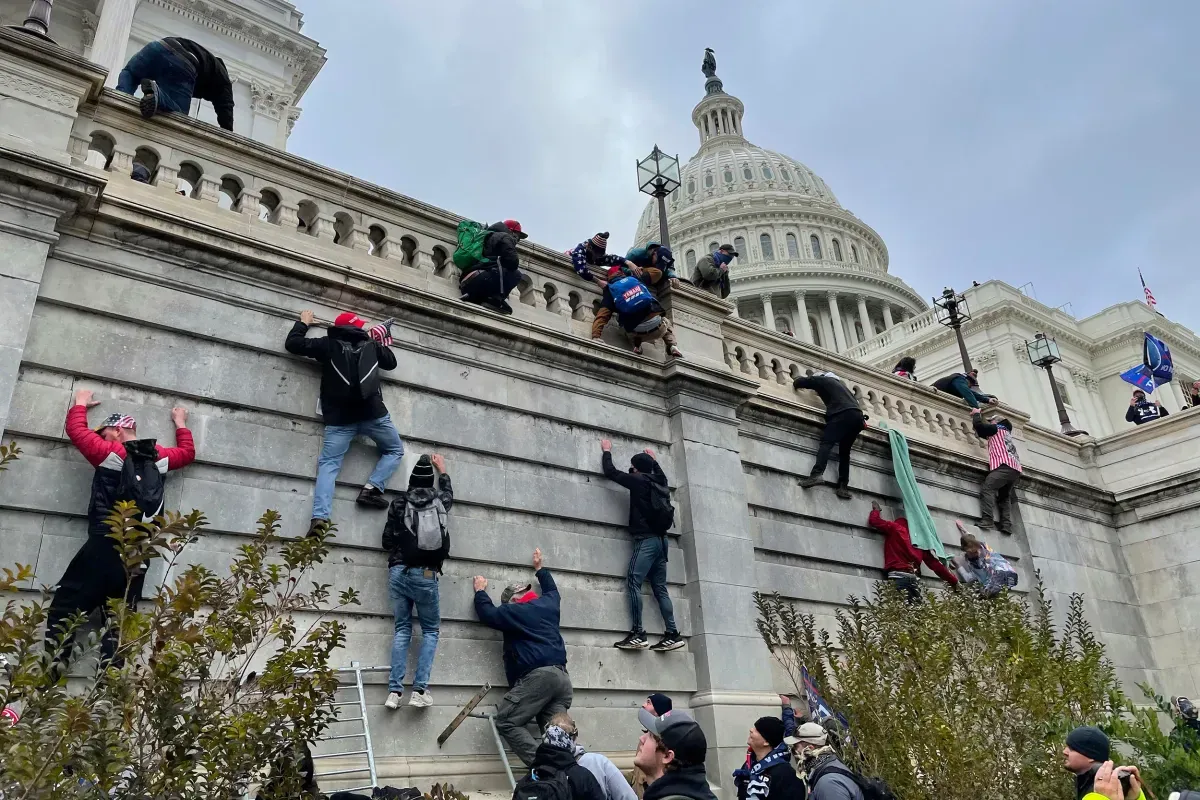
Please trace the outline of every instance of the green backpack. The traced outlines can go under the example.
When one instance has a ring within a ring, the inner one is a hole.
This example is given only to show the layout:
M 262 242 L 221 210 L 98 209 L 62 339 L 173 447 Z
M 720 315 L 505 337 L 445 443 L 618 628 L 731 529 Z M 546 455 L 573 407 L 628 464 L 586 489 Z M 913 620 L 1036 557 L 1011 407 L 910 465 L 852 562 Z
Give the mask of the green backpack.
M 490 231 L 480 223 L 470 220 L 464 220 L 458 224 L 456 232 L 458 245 L 452 257 L 454 264 L 461 270 L 466 271 L 473 268 L 483 260 L 483 250 L 486 237 Z

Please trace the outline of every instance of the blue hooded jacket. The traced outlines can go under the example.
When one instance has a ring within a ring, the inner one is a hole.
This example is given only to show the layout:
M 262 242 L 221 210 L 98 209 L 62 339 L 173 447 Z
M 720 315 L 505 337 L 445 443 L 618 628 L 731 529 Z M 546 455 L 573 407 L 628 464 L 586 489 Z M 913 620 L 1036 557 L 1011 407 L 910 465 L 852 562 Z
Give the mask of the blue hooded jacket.
M 532 670 L 547 666 L 565 666 L 567 659 L 564 642 L 560 632 L 560 596 L 555 583 L 548 569 L 542 568 L 536 573 L 541 589 L 540 597 L 525 603 L 509 603 L 496 607 L 486 591 L 477 591 L 474 602 L 477 614 L 482 622 L 492 628 L 502 631 L 504 635 L 503 658 L 507 680 L 511 687 Z

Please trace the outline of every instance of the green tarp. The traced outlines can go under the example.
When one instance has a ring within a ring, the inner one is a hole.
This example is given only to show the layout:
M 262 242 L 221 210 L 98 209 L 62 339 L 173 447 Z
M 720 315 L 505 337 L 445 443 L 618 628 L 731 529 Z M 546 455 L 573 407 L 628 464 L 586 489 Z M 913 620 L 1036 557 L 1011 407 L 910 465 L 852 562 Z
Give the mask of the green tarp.
M 903 434 L 885 424 L 880 424 L 887 432 L 892 455 L 894 473 L 900 489 L 912 543 L 915 547 L 933 552 L 939 559 L 945 561 L 948 557 L 937 533 L 933 519 L 923 498 L 911 465 L 907 441 Z

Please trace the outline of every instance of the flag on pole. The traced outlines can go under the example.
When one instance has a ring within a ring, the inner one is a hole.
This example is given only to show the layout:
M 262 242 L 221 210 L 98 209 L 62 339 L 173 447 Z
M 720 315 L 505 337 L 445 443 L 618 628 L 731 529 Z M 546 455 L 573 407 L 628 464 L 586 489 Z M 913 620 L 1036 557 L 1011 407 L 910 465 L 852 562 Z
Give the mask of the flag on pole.
M 1174 378 L 1172 357 L 1167 344 L 1148 333 L 1144 333 L 1144 365 L 1158 384 L 1169 384 Z
M 1138 267 L 1139 278 L 1143 287 L 1147 305 L 1153 310 L 1157 311 L 1157 306 L 1156 301 L 1150 289 L 1149 289 L 1139 268 Z
M 1152 394 L 1156 387 L 1156 382 L 1150 369 L 1144 365 L 1137 365 L 1120 374 L 1120 378 L 1142 390 L 1148 394 Z

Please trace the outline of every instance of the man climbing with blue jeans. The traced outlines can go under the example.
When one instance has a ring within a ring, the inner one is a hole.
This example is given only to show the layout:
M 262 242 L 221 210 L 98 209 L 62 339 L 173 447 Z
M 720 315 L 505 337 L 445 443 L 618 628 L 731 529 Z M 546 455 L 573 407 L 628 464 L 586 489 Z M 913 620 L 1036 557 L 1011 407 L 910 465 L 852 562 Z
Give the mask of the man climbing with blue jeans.
M 313 312 L 305 310 L 286 337 L 285 348 L 290 353 L 314 359 L 322 365 L 319 411 L 325 422 L 322 446 L 318 461 L 309 536 L 329 526 L 335 485 L 345 455 L 356 435 L 365 435 L 374 441 L 381 453 L 376 467 L 358 495 L 357 505 L 374 509 L 388 509 L 389 503 L 383 494 L 388 481 L 401 462 L 405 449 L 384 404 L 379 373 L 396 368 L 397 360 L 390 347 L 392 341 L 387 322 L 364 331 L 365 321 L 350 312 L 339 314 L 325 336 L 307 338 L 308 328 L 316 322 Z
M 980 408 L 982 404 L 994 404 L 999 401 L 995 396 L 979 392 L 978 370 L 973 369 L 966 373 L 956 373 L 942 378 L 934 382 L 932 386 L 939 391 L 961 397 L 971 408 L 976 409 Z
M 162 40 L 150 42 L 131 58 L 118 76 L 117 91 L 131 95 L 140 87 L 143 93 L 140 103 L 141 115 L 148 119 L 158 113 L 173 112 L 188 115 L 193 97 L 213 103 L 219 126 L 232 132 L 234 103 L 231 82 L 223 61 L 194 41 L 177 37 L 168 37 Z
M 412 614 L 415 607 L 422 631 L 422 641 L 409 705 L 418 708 L 431 706 L 433 702 L 428 686 L 440 631 L 439 575 L 450 550 L 450 540 L 446 523 L 447 513 L 453 504 L 453 489 L 442 455 L 421 455 L 412 471 L 407 491 L 392 501 L 381 541 L 389 562 L 389 593 L 395 616 L 395 633 L 392 647 L 389 694 L 384 706 L 394 710 L 400 706 L 412 632 Z
M 677 629 L 667 588 L 668 547 L 666 534 L 672 524 L 673 510 L 670 505 L 668 481 L 650 449 L 634 455 L 628 473 L 620 472 L 614 467 L 611 454 L 611 440 L 601 440 L 603 470 L 606 477 L 628 489 L 630 494 L 629 530 L 634 540 L 627 576 L 627 590 L 632 620 L 630 634 L 613 646 L 620 649 L 639 650 L 650 646 L 642 625 L 641 586 L 648 579 L 662 615 L 665 629 L 664 637 L 650 649 L 659 652 L 680 649 L 685 643 Z

